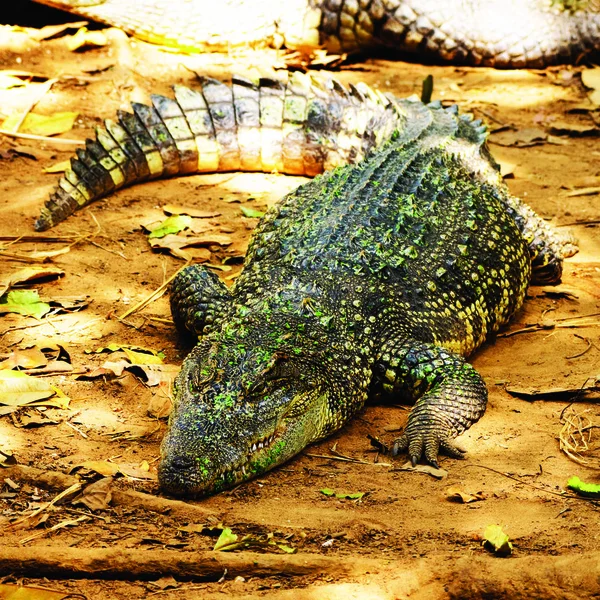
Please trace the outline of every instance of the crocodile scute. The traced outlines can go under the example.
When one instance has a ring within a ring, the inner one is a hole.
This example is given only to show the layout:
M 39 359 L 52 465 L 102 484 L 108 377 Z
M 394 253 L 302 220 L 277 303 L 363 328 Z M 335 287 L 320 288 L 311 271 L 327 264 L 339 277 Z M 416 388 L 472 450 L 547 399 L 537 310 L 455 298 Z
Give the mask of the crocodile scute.
M 106 195 L 113 188 L 154 177 L 201 170 L 264 169 L 275 162 L 284 170 L 317 176 L 283 198 L 266 213 L 253 234 L 242 272 L 230 289 L 202 265 L 184 267 L 171 284 L 171 308 L 176 327 L 197 339 L 174 384 L 174 404 L 161 450 L 158 481 L 165 493 L 192 497 L 215 493 L 267 472 L 343 426 L 374 395 L 387 395 L 415 402 L 404 431 L 393 444 L 395 453 L 406 451 L 414 464 L 421 459 L 436 465 L 439 453 L 462 456 L 454 440 L 484 414 L 488 395 L 483 379 L 465 359 L 519 310 L 530 282 L 554 283 L 560 279 L 563 258 L 576 249 L 507 189 L 486 146 L 486 126 L 452 106 L 384 96 L 361 84 L 347 90 L 334 81 L 320 82 L 296 74 L 288 82 L 234 80 L 233 87 L 207 79 L 199 90 L 177 88 L 174 99 L 154 96 L 152 108 L 135 105 L 133 114 L 108 123 L 77 157 L 41 216 L 51 226 L 78 204 Z

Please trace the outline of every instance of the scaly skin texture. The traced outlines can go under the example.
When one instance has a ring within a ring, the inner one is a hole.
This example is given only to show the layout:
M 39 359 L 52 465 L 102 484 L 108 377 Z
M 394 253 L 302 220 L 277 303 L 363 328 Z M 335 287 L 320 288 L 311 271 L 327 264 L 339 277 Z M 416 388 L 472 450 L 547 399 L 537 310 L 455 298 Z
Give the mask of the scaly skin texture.
M 159 482 L 164 490 L 175 495 L 198 496 L 216 492 L 263 473 L 291 458 L 309 444 L 344 426 L 372 394 L 387 394 L 416 402 L 404 433 L 395 441 L 395 452 L 407 451 L 413 463 L 422 458 L 436 465 L 439 451 L 461 456 L 452 440 L 483 415 L 488 394 L 480 376 L 464 359 L 520 307 L 531 278 L 547 283 L 559 281 L 563 257 L 576 249 L 558 236 L 533 211 L 508 192 L 485 145 L 485 126 L 451 107 L 384 97 L 361 85 L 348 92 L 335 82 L 316 82 L 300 75 L 282 84 L 265 79 L 258 85 L 237 78 L 232 87 L 207 79 L 200 91 L 176 88 L 176 101 L 154 96 L 152 108 L 134 105 L 135 116 L 122 113 L 81 150 L 37 222 L 51 225 L 85 202 L 105 194 L 117 180 L 121 186 L 148 178 L 211 169 L 270 169 L 274 163 L 291 172 L 325 173 L 291 193 L 268 211 L 253 235 L 242 273 L 231 290 L 201 266 L 186 267 L 173 282 L 171 296 L 172 317 L 180 330 L 198 336 L 198 344 L 185 360 L 174 387 L 174 406 L 161 451 Z
M 600 46 L 600 19 L 598 0 L 335 0 L 221 0 L 217 3 L 204 0 L 35 0 L 40 2 L 118 27 L 144 40 L 189 51 L 223 50 L 242 45 L 281 45 L 309 50 L 322 46 L 333 52 L 357 52 L 385 47 L 443 61 L 511 68 L 527 67 L 540 68 L 553 64 L 574 62 Z

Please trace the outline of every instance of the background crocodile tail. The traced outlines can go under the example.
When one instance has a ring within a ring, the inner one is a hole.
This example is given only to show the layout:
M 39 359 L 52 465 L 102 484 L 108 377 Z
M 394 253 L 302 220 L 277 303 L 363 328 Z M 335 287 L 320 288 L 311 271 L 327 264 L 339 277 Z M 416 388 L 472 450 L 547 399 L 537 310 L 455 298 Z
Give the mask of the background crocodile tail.
M 43 208 L 34 228 L 41 232 L 63 220 L 80 208 L 116 189 L 149 179 L 201 172 L 234 171 L 261 171 L 313 176 L 338 165 L 361 160 L 369 150 L 387 140 L 404 122 L 404 112 L 398 103 L 365 85 L 351 86 L 348 90 L 333 80 L 314 80 L 305 75 L 293 74 L 285 82 L 264 78 L 257 83 L 235 76 L 230 86 L 212 79 L 203 79 L 201 87 L 195 90 L 182 86 L 174 86 L 174 99 L 153 94 L 151 106 L 134 103 L 132 113 L 118 111 L 116 120 L 106 119 L 104 128 L 97 128 L 96 140 L 87 140 L 85 150 L 80 149 Z
M 40 2 L 118 27 L 137 37 L 153 43 L 174 47 L 186 51 L 224 51 L 237 46 L 276 46 L 284 43 L 287 47 L 313 50 L 321 45 L 331 52 L 353 52 L 383 47 L 457 63 L 514 68 L 524 67 L 541 68 L 553 64 L 577 62 L 584 54 L 600 49 L 600 0 L 360 0 L 218 0 L 35 0 Z
M 509 68 L 538 68 L 561 63 L 575 63 L 588 53 L 600 49 L 600 2 L 595 0 L 375 0 L 365 3 L 353 0 L 312 0 L 312 5 L 319 5 L 322 12 L 320 28 L 322 43 L 331 51 L 352 51 L 384 45 L 397 50 L 419 53 L 420 57 L 429 56 L 434 59 L 469 64 Z

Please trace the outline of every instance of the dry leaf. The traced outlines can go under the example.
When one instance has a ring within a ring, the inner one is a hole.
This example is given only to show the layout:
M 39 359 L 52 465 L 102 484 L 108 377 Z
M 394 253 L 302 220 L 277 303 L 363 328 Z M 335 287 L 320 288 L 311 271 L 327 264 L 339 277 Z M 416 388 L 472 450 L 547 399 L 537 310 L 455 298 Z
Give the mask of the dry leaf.
M 37 347 L 26 349 L 15 349 L 8 358 L 0 363 L 0 369 L 14 369 L 18 367 L 25 369 L 33 369 L 37 367 L 44 367 L 48 364 L 48 360 L 42 351 Z
M 44 168 L 43 169 L 44 172 L 49 174 L 62 173 L 71 168 L 71 160 L 65 160 L 54 164 Z
M 190 247 L 216 245 L 227 246 L 231 244 L 233 240 L 229 235 L 208 232 L 204 234 L 193 236 L 188 236 L 169 234 L 162 238 L 149 240 L 152 248 L 159 249 L 166 249 L 174 256 L 188 260 L 191 258 L 196 258 L 210 260 L 210 253 L 206 248 L 202 248 L 200 253 L 198 250 L 189 250 Z
M 444 469 L 440 468 L 436 468 L 430 465 L 423 465 L 419 464 L 413 467 L 411 462 L 409 460 L 400 467 L 393 469 L 395 471 L 409 471 L 426 474 L 430 475 L 437 479 L 443 479 L 448 476 L 448 472 Z
M 30 112 L 28 114 L 18 130 L 20 132 L 43 136 L 51 136 L 67 132 L 71 130 L 78 113 L 74 112 L 59 112 L 48 116 Z M 21 119 L 22 115 L 17 113 L 12 113 L 3 123 L 2 128 L 9 131 L 13 131 L 15 127 Z
M 550 127 L 550 132 L 555 135 L 566 135 L 574 137 L 591 136 L 596 136 L 600 135 L 600 129 L 593 123 L 588 124 L 572 123 L 561 121 L 554 121 Z
M 107 45 L 108 42 L 105 34 L 100 31 L 90 31 L 85 27 L 81 27 L 74 36 L 70 36 L 67 40 L 67 48 L 71 51 L 80 50 L 78 49 L 93 47 L 101 47 Z
M 92 511 L 99 510 L 106 510 L 109 508 L 112 497 L 112 476 L 108 476 L 86 486 L 80 495 L 71 504 L 83 504 Z
M 544 130 L 537 128 L 527 128 L 516 131 L 512 130 L 492 133 L 489 142 L 504 146 L 526 147 L 543 143 L 547 140 L 548 135 Z
M 0 297 L 11 287 L 17 284 L 40 279 L 56 277 L 63 275 L 65 273 L 62 269 L 55 267 L 26 267 L 5 275 L 2 278 L 0 282 Z
M 119 472 L 125 476 L 131 478 L 145 480 L 155 480 L 156 476 L 150 473 L 148 469 L 144 469 L 141 465 L 123 464 L 119 464 Z
M 475 494 L 466 493 L 459 488 L 454 486 L 447 489 L 446 494 L 446 499 L 453 501 L 458 501 L 464 503 L 470 503 L 483 500 L 486 498 L 485 494 L 482 492 L 478 492 Z
M 161 419 L 168 417 L 172 409 L 172 400 L 169 394 L 170 386 L 170 382 L 161 381 L 159 384 L 159 389 L 157 393 L 153 393 L 148 405 L 147 412 L 150 417 Z M 160 388 L 167 388 L 166 390 Z
M 55 395 L 55 388 L 48 382 L 44 380 L 35 378 L 18 371 L 4 369 L 0 371 L 0 404 L 12 407 L 17 407 L 24 406 L 32 402 L 42 400 Z
M 589 90 L 588 97 L 595 106 L 600 106 L 600 68 L 596 67 L 591 69 L 586 69 L 581 72 L 581 79 L 583 84 Z
M 44 40 L 55 37 L 69 29 L 79 29 L 87 25 L 88 21 L 80 21 L 82 22 L 63 23 L 55 25 L 44 26 L 40 29 L 34 29 L 30 30 L 30 36 L 37 40 Z
M 119 466 L 115 463 L 107 461 L 96 460 L 86 461 L 75 466 L 69 472 L 72 473 L 79 469 L 83 468 L 97 473 L 107 478 L 113 477 L 119 473 Z

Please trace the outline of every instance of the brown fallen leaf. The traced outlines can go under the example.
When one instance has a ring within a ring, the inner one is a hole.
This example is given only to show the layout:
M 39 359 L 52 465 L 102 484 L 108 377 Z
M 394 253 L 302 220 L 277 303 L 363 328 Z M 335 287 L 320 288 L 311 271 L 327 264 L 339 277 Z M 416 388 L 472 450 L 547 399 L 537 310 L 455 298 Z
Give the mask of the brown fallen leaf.
M 556 135 L 565 135 L 575 137 L 592 136 L 596 136 L 600 135 L 600 129 L 593 123 L 586 124 L 576 123 L 570 123 L 563 121 L 554 121 L 550 127 L 550 133 Z
M 115 463 L 102 460 L 90 460 L 76 465 L 70 469 L 69 473 L 71 474 L 81 469 L 86 469 L 97 473 L 106 478 L 113 477 L 119 473 L 119 466 Z
M 41 368 L 29 369 L 25 369 L 23 372 L 33 376 L 37 375 L 55 373 L 69 373 L 73 371 L 73 366 L 69 363 L 65 361 L 59 360 L 51 360 L 45 366 Z
M 158 390 L 153 393 L 148 404 L 147 412 L 150 417 L 161 419 L 166 418 L 170 413 L 172 409 L 172 399 L 170 395 L 171 386 L 171 382 L 162 380 L 159 384 Z
M 13 369 L 18 368 L 29 369 L 33 369 L 37 367 L 44 367 L 48 364 L 48 360 L 42 351 L 37 347 L 26 349 L 17 349 L 12 352 L 9 357 L 0 363 L 0 369 Z
M 209 246 L 213 245 L 228 246 L 233 242 L 232 238 L 226 234 L 212 233 L 208 233 L 194 236 L 187 236 L 172 234 L 167 235 L 162 238 L 155 238 L 149 239 L 150 244 L 153 249 L 166 249 L 173 255 L 188 260 L 189 257 L 184 249 L 199 246 Z
M 41 412 L 35 409 L 26 409 L 19 412 L 15 412 L 11 414 L 13 425 L 18 428 L 28 428 L 41 427 L 51 425 L 58 425 L 62 421 L 53 419 L 48 414 L 48 412 Z
M 443 479 L 447 477 L 448 473 L 445 469 L 440 468 L 436 468 L 430 465 L 423 465 L 419 464 L 413 467 L 411 462 L 409 460 L 401 466 L 391 470 L 394 471 L 407 471 L 426 474 L 431 476 L 437 479 Z
M 55 267 L 32 267 L 34 266 L 20 269 L 4 275 L 0 281 L 0 297 L 11 287 L 17 284 L 44 279 L 58 277 L 65 273 L 62 269 Z
M 0 250 L 0 255 L 3 256 L 24 262 L 44 262 L 55 257 L 66 253 L 70 251 L 70 245 L 56 250 L 24 252 L 16 252 L 5 250 Z
M 123 359 L 118 361 L 107 361 L 100 367 L 92 368 L 86 372 L 75 375 L 75 379 L 92 379 L 108 375 L 113 375 L 117 377 L 121 377 L 126 369 L 141 379 L 149 387 L 154 387 L 164 381 L 172 381 L 180 370 L 180 366 L 169 364 L 157 364 L 135 365 Z
M 110 506 L 112 498 L 112 484 L 113 480 L 112 476 L 108 476 L 86 486 L 80 495 L 73 500 L 71 504 L 83 504 L 92 511 L 99 510 L 107 510 Z
M 451 501 L 465 503 L 470 503 L 478 501 L 485 500 L 486 496 L 483 492 L 479 492 L 472 494 L 462 491 L 458 486 L 454 486 L 446 489 L 446 498 Z
M 125 476 L 129 478 L 144 480 L 156 480 L 156 475 L 149 472 L 149 467 L 147 462 L 143 460 L 143 463 L 139 465 L 123 463 L 119 463 L 119 472 Z
M 493 132 L 490 137 L 490 142 L 499 145 L 506 146 L 525 147 L 545 143 L 547 140 L 548 135 L 544 130 L 537 128 L 523 128 L 525 129 Z

